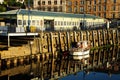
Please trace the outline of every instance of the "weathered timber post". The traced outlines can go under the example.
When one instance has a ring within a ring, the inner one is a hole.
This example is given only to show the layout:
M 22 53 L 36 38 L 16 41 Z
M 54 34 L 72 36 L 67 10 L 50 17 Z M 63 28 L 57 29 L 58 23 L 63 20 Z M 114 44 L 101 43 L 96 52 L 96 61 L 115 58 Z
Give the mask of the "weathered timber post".
M 107 30 L 107 37 L 106 35 L 107 39 L 106 42 L 107 40 L 107 44 L 111 43 L 110 42 L 109 30 L 108 28 Z
M 40 53 L 40 42 L 38 41 L 40 41 L 38 37 L 36 40 L 36 43 L 37 53 Z
M 66 73 L 69 74 L 70 70 L 70 60 L 67 60 L 67 68 Z
M 51 49 L 52 56 L 54 56 L 54 47 L 53 36 L 52 31 L 50 34 L 50 37 Z
M 95 40 L 94 31 L 92 31 L 92 35 L 93 47 L 95 47 Z
M 7 61 L 6 65 L 7 63 L 7 68 L 10 68 L 10 62 L 11 64 L 10 59 L 5 59 L 7 60 Z
M 14 67 L 18 66 L 17 65 L 17 58 L 15 56 L 14 61 Z
M 69 50 L 71 45 L 69 44 L 71 44 L 70 40 L 70 36 L 69 32 L 66 32 L 66 36 L 67 42 L 67 47 L 68 49 L 66 50 Z
M 54 72 L 54 67 L 55 69 L 54 65 L 55 61 L 54 56 L 51 60 L 51 72 L 50 70 L 51 74 L 50 73 L 52 79 Z
M 48 50 L 49 54 L 51 51 L 51 45 L 50 38 L 51 40 L 50 36 L 51 37 L 49 33 L 47 36 L 47 38 Z
M 80 39 L 82 42 L 83 38 L 83 34 L 81 30 L 80 32 Z
M 118 46 L 119 44 L 119 35 L 120 37 L 119 32 L 117 29 L 116 33 L 117 41 Z
M 98 53 L 98 66 L 102 65 L 101 64 L 101 60 L 100 62 L 101 58 L 101 50 L 99 50 Z
M 86 40 L 90 41 L 89 40 L 89 33 L 90 32 L 86 31 Z
M 64 48 L 63 48 L 65 52 L 67 48 L 65 47 L 67 47 L 66 40 L 66 36 L 65 31 L 62 36 L 63 41 L 62 39 L 63 43 L 62 45 L 64 45 Z
M 77 38 L 75 30 L 73 33 L 74 42 L 77 42 Z
M 105 45 L 105 34 L 104 30 L 102 30 L 103 38 L 103 45 Z
M 41 34 L 43 33 L 40 33 L 39 44 L 40 49 L 40 53 L 43 53 L 43 47 L 42 44 L 43 46 L 43 41 L 42 40 L 43 36 Z
M 1 69 L 2 63 L 1 56 L 1 52 L 0 55 L 0 75 L 1 73 Z
M 112 30 L 112 38 L 113 46 L 115 43 L 115 39 L 114 41 L 115 35 L 114 34 L 114 30 Z
M 59 42 L 59 47 L 61 53 L 62 49 L 61 46 L 62 48 L 61 43 L 61 34 L 62 33 L 58 32 L 58 36 L 59 40 L 58 38 Z
M 99 30 L 97 30 L 98 42 L 98 46 L 100 46 L 100 34 Z

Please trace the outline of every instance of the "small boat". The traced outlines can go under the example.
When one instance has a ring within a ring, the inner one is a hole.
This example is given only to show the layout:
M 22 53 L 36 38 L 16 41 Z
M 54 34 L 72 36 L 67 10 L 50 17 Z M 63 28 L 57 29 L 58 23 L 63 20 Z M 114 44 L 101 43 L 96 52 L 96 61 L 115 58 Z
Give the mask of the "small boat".
M 80 42 L 76 42 L 71 45 L 73 45 L 71 49 L 70 50 L 70 55 L 74 56 L 73 57 L 73 58 L 80 59 L 88 58 L 89 57 L 90 49 L 90 43 L 87 41 L 78 41 Z

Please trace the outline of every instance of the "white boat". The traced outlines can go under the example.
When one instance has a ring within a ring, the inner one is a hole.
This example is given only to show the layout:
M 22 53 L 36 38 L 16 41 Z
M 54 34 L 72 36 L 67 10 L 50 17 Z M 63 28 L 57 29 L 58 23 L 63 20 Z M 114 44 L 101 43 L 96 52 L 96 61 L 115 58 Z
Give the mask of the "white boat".
M 73 47 L 72 45 L 72 48 L 70 50 L 70 55 L 74 56 L 72 57 L 74 58 L 78 59 L 76 58 L 81 59 L 88 58 L 89 57 L 90 49 L 90 43 L 87 41 L 81 41 L 76 43 L 75 43 Z

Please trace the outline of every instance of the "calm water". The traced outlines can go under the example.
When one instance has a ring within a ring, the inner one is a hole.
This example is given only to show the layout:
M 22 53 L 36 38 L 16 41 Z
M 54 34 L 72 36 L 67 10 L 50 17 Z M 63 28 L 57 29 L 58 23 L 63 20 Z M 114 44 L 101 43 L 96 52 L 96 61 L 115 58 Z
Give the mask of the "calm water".
M 25 58 L 23 63 L 19 63 L 12 65 L 14 64 L 9 65 L 5 65 L 3 64 L 0 71 L 0 80 L 32 80 L 40 78 L 38 79 L 41 80 L 51 80 L 49 79 L 56 80 L 120 80 L 120 49 L 117 47 L 112 47 L 110 48 L 106 48 L 98 50 L 91 51 L 89 59 L 83 60 L 81 61 L 77 59 L 73 59 L 75 58 L 71 56 L 66 55 L 68 54 L 63 55 L 59 55 L 52 57 L 47 58 L 47 57 L 43 59 L 34 59 L 33 58 L 32 63 L 28 60 Z

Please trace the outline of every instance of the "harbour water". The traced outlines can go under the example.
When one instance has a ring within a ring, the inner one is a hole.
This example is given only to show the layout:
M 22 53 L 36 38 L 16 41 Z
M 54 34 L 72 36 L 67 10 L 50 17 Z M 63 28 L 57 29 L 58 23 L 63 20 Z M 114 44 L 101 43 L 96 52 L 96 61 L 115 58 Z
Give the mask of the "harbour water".
M 120 48 L 116 46 L 113 47 L 107 48 L 105 48 L 93 50 L 90 51 L 90 56 L 87 60 L 86 62 L 84 59 L 84 62 L 78 59 L 73 58 L 73 57 L 66 54 L 62 55 L 62 53 L 53 56 L 45 57 L 44 58 L 44 59 L 39 58 L 41 59 L 33 58 L 28 60 L 27 58 L 24 58 L 24 60 L 21 64 L 20 62 L 13 65 L 14 64 L 6 65 L 3 62 L 4 61 L 6 60 L 2 60 L 2 67 L 1 65 L 0 72 L 0 80 L 120 80 Z

